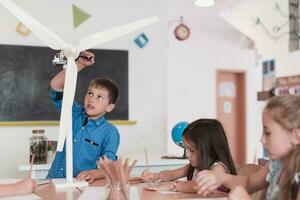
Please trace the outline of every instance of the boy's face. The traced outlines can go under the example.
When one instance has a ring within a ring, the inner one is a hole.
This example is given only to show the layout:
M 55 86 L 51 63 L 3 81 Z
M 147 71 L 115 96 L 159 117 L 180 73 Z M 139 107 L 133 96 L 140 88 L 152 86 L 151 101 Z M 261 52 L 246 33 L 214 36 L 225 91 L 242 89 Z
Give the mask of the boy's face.
M 91 86 L 93 87 L 89 87 L 86 95 L 84 101 L 84 106 L 86 114 L 87 114 L 90 119 L 96 119 L 102 116 L 107 112 L 108 112 L 112 111 L 115 106 L 115 104 L 109 103 L 109 94 L 108 90 L 102 87 L 98 87 L 98 88 Z
M 285 156 L 289 154 L 293 147 L 292 141 L 291 137 L 292 133 L 286 130 L 279 124 L 274 121 L 268 110 L 267 110 L 263 112 L 263 133 L 260 140 L 267 151 L 269 156 L 271 160 L 277 159 L 281 159 L 285 157 Z

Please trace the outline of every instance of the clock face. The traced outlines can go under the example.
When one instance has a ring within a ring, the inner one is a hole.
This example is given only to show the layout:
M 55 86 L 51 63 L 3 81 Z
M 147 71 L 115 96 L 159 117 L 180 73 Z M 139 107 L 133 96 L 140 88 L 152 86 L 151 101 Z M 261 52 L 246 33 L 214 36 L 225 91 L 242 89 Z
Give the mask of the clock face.
M 176 27 L 174 31 L 175 37 L 179 40 L 184 40 L 188 38 L 190 34 L 190 29 L 184 24 L 182 23 L 180 24 Z

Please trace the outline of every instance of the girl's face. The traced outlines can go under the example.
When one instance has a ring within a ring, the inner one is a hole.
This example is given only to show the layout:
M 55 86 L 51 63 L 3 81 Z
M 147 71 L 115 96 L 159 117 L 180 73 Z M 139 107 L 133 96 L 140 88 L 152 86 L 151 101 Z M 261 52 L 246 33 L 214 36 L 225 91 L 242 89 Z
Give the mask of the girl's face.
M 199 166 L 199 157 L 198 153 L 194 144 L 188 141 L 187 141 L 185 137 L 183 137 L 183 140 L 184 146 L 186 150 L 186 155 L 189 160 L 190 164 L 194 167 L 195 167 Z
M 293 147 L 291 138 L 292 134 L 292 133 L 286 130 L 279 124 L 274 121 L 271 116 L 269 111 L 265 110 L 263 113 L 263 133 L 260 140 L 264 147 L 267 151 L 270 159 L 272 160 L 277 159 L 282 159 L 289 154 Z

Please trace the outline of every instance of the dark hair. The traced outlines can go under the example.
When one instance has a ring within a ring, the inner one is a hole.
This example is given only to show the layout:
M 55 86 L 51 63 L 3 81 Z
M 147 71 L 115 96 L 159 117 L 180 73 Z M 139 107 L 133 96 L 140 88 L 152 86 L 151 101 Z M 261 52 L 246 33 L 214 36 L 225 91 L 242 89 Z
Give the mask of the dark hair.
M 109 103 L 116 104 L 118 98 L 119 92 L 119 90 L 117 84 L 113 81 L 109 79 L 103 78 L 97 78 L 90 81 L 89 87 L 104 88 L 108 91 L 109 95 Z
M 188 127 L 184 130 L 183 137 L 189 142 L 193 143 L 195 146 L 197 151 L 199 162 L 199 166 L 196 166 L 197 170 L 209 170 L 213 163 L 217 161 L 221 162 L 227 167 L 228 173 L 235 175 L 237 174 L 230 152 L 229 146 L 227 140 L 224 129 L 222 125 L 218 120 L 212 119 L 200 119 L 195 121 L 188 125 Z M 190 180 L 192 179 L 195 168 L 190 165 L 188 172 L 187 179 Z

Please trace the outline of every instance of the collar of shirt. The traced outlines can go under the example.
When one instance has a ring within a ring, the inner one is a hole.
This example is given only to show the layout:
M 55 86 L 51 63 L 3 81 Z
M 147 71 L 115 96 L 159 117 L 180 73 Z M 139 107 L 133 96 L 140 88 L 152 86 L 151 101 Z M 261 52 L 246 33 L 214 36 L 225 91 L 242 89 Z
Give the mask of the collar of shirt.
M 88 125 L 86 124 L 96 125 L 98 127 L 105 122 L 105 118 L 106 117 L 102 116 L 97 119 L 88 119 L 88 116 L 85 114 L 83 121 L 83 126 Z

